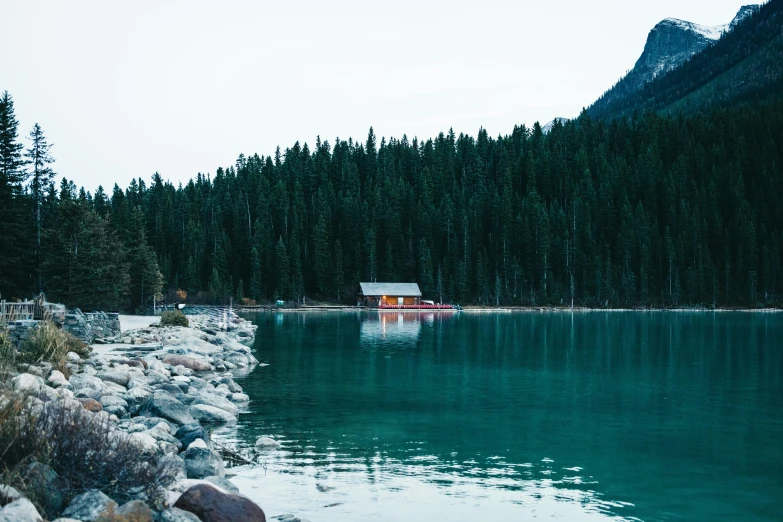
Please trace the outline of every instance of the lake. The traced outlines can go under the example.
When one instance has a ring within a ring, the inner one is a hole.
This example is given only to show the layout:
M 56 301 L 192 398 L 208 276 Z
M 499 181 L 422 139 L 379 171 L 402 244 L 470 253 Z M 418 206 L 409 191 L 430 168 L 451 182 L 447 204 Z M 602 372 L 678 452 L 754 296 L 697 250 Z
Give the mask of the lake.
M 250 408 L 224 436 L 251 447 L 258 436 L 272 436 L 282 443 L 281 449 L 267 453 L 261 466 L 230 468 L 241 491 L 260 503 L 269 518 L 290 513 L 313 521 L 556 520 L 705 520 L 782 521 L 783 515 L 783 314 L 735 312 L 606 312 L 440 313 L 359 312 L 355 313 L 266 313 L 245 315 L 259 326 L 254 346 L 257 358 L 268 365 L 236 379 L 251 398 Z

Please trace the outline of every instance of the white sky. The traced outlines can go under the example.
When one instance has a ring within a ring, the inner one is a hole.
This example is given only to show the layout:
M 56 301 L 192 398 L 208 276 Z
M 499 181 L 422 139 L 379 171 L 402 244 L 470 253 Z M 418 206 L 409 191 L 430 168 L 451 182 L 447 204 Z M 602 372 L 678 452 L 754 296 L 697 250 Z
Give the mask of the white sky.
M 175 183 L 234 163 L 239 153 L 269 155 L 298 141 L 312 145 L 317 135 L 333 144 L 335 136 L 364 140 L 371 125 L 380 136 L 429 138 L 449 129 L 474 135 L 482 125 L 494 136 L 511 132 L 513 125 L 575 116 L 630 69 L 641 53 L 649 30 L 661 19 L 671 16 L 710 26 L 729 22 L 744 2 L 732 0 L 572 0 L 396 1 L 376 2 L 352 0 L 264 2 L 238 1 L 67 1 L 4 0 L 0 22 L 0 89 L 12 93 L 23 137 L 37 121 L 53 144 L 56 171 L 93 192 L 100 183 L 109 191 L 116 181 L 124 189 L 132 177 L 148 180 L 156 170 Z

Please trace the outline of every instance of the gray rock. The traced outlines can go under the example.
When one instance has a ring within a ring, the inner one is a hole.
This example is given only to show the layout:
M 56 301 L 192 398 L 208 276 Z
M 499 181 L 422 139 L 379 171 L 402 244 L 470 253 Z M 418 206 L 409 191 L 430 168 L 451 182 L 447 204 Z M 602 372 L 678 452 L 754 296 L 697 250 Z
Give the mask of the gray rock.
M 168 393 L 179 400 L 181 400 L 181 398 L 184 394 L 183 390 L 179 386 L 175 384 L 169 383 L 161 385 L 157 388 Z
M 250 398 L 247 394 L 241 393 L 233 393 L 230 398 L 231 401 L 235 403 L 245 403 L 249 402 Z
M 198 439 L 207 440 L 208 436 L 203 427 L 198 423 L 194 423 L 192 424 L 184 425 L 177 430 L 174 436 L 181 442 L 183 447 L 187 448 L 194 440 Z
M 190 407 L 190 414 L 198 421 L 203 424 L 229 424 L 234 423 L 238 420 L 234 415 L 222 409 L 204 404 L 196 404 L 191 406 Z
M 280 443 L 274 439 L 270 437 L 261 437 L 256 440 L 255 445 L 257 449 L 272 449 L 280 447 Z
M 162 362 L 173 366 L 177 366 L 181 365 L 195 371 L 208 371 L 212 369 L 212 366 L 207 362 L 202 359 L 198 359 L 193 357 L 189 357 L 184 355 L 169 354 L 163 358 Z
M 29 373 L 22 373 L 12 379 L 13 387 L 14 391 L 24 394 L 36 394 L 40 393 L 44 385 L 42 378 Z
M 185 464 L 187 478 L 202 478 L 215 475 L 221 477 L 225 475 L 225 470 L 223 461 L 215 451 L 205 448 L 191 447 L 181 454 Z
M 104 395 L 99 400 L 103 407 L 106 411 L 110 411 L 110 408 L 115 407 L 120 407 L 126 410 L 128 406 L 128 402 L 120 397 L 116 396 Z
M 58 370 L 53 370 L 47 379 L 47 381 L 51 386 L 56 387 L 63 387 L 70 388 L 71 386 L 69 381 L 65 377 L 63 373 Z
M 21 498 L 8 504 L 0 510 L 0 522 L 40 522 L 43 520 L 34 505 L 27 498 Z
M 149 370 L 145 376 L 144 379 L 148 385 L 153 386 L 168 383 L 170 379 L 166 375 L 154 370 Z
M 15 501 L 23 497 L 23 495 L 16 489 L 10 486 L 6 485 L 0 485 L 0 507 Z
M 111 415 L 115 415 L 119 418 L 123 417 L 127 415 L 129 406 L 127 402 L 119 397 L 103 395 L 100 400 L 104 410 Z
M 74 392 L 74 396 L 77 398 L 90 399 L 98 400 L 101 398 L 102 394 L 100 390 L 94 388 L 90 388 L 84 387 L 86 388 L 81 388 Z
M 103 493 L 97 490 L 90 490 L 74 498 L 62 514 L 65 517 L 78 519 L 84 522 L 96 522 L 102 514 L 110 508 L 116 510 L 118 506 L 113 500 Z
M 222 376 L 219 381 L 222 384 L 226 384 L 229 389 L 232 393 L 241 393 L 243 390 L 232 378 L 227 376 Z
M 71 376 L 70 381 L 72 388 L 78 390 L 82 388 L 90 388 L 101 391 L 105 388 L 105 386 L 102 380 L 96 376 L 85 373 L 80 373 Z
M 223 410 L 234 416 L 238 415 L 238 407 L 225 397 L 204 391 L 200 391 L 196 393 L 192 404 L 202 404 L 215 407 Z
M 156 391 L 143 404 L 140 411 L 142 415 L 147 415 L 161 417 L 174 423 L 180 425 L 192 424 L 196 421 L 189 412 L 187 406 L 166 392 Z
M 229 493 L 237 495 L 241 494 L 240 493 L 239 488 L 228 479 L 224 477 L 214 476 L 207 476 L 204 480 L 208 481 L 218 486 L 223 489 Z
M 117 371 L 101 371 L 96 376 L 104 381 L 112 382 L 119 385 L 123 387 L 127 386 L 131 379 L 131 375 L 127 372 Z
M 58 518 L 52 521 L 53 522 L 82 522 L 78 520 L 71 518 Z
M 233 353 L 226 356 L 224 360 L 227 363 L 231 363 L 241 368 L 248 366 L 250 362 L 244 354 L 240 353 Z
M 201 520 L 194 514 L 184 510 L 174 507 L 162 511 L 159 516 L 159 522 L 201 522 Z
M 161 458 L 161 462 L 166 462 L 167 464 L 173 471 L 174 476 L 178 479 L 186 479 L 187 475 L 185 463 L 183 459 L 175 452 L 170 454 L 166 454 Z

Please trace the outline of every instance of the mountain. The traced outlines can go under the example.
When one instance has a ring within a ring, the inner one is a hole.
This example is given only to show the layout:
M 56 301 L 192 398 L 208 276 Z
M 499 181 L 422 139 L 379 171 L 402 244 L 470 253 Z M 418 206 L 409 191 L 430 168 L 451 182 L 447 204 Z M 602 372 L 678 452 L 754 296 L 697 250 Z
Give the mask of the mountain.
M 779 81 L 780 68 L 775 62 L 781 42 L 781 0 L 773 0 L 762 6 L 750 5 L 742 7 L 730 23 L 719 26 L 709 27 L 671 18 L 661 21 L 649 34 L 644 51 L 632 70 L 588 109 L 590 116 L 605 118 L 631 114 L 634 110 L 655 109 L 694 110 L 706 105 L 724 104 L 729 101 L 761 91 Z M 676 102 L 687 97 L 688 101 L 683 105 Z
M 552 120 L 541 127 L 541 129 L 544 134 L 548 134 L 556 124 L 565 124 L 570 119 L 561 117 L 557 117 Z

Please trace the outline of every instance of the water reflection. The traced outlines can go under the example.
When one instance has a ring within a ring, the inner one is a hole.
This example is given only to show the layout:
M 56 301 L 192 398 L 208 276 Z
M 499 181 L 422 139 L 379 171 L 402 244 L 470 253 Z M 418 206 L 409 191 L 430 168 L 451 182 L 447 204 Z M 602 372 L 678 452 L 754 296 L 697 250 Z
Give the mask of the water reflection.
M 406 347 L 415 347 L 419 340 L 423 325 L 430 326 L 434 325 L 436 314 L 439 319 L 452 317 L 454 313 L 414 312 L 383 311 L 376 313 L 370 313 L 363 315 L 360 325 L 360 343 L 363 348 Z
M 250 446 L 257 436 L 272 435 L 283 441 L 283 449 L 268 455 L 265 469 L 239 469 L 239 479 L 273 515 L 293 511 L 312 520 L 484 520 L 515 520 L 533 517 L 575 520 L 619 518 L 704 520 L 719 517 L 748 520 L 777 520 L 783 495 L 783 428 L 783 359 L 778 340 L 783 337 L 781 316 L 754 314 L 504 314 L 470 315 L 409 314 L 403 313 L 377 314 L 283 314 L 259 316 L 256 354 L 271 366 L 259 369 L 240 382 L 252 399 L 251 408 L 230 435 Z

